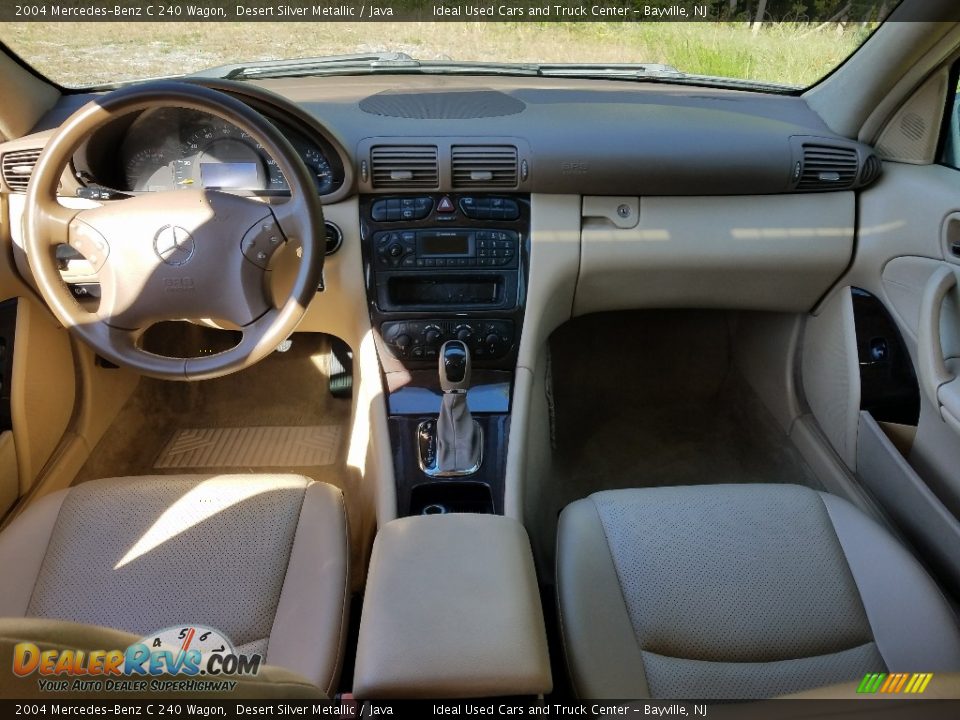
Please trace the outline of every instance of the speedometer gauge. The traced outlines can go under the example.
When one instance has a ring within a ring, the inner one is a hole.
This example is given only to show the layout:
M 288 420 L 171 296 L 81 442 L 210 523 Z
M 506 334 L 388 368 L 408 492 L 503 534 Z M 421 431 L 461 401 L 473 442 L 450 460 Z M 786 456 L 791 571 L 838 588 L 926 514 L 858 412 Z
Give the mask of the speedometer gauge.
M 170 155 L 164 148 L 144 148 L 128 158 L 124 169 L 127 185 L 131 190 L 140 191 L 166 190 L 171 187 L 173 178 Z

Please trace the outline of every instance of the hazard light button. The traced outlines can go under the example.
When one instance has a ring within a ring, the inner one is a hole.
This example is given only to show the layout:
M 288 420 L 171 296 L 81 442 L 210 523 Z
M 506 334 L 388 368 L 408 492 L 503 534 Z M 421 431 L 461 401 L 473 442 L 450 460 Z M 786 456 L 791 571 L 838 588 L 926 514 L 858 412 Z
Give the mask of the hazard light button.
M 455 207 L 449 197 L 444 196 L 440 200 L 437 207 L 437 213 L 451 213 L 455 212 Z

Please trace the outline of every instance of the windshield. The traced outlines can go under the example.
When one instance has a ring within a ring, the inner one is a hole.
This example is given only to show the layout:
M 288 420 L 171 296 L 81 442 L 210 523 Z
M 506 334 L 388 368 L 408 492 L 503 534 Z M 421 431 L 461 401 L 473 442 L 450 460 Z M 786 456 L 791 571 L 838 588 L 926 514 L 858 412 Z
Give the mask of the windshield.
M 152 11 L 152 22 L 52 22 L 54 5 L 36 4 L 33 15 L 14 22 L 0 22 L 0 39 L 34 69 L 64 87 L 77 88 L 110 85 L 146 78 L 184 75 L 219 66 L 337 55 L 400 53 L 433 66 L 433 73 L 460 63 L 532 64 L 605 66 L 639 64 L 679 75 L 726 79 L 803 88 L 822 78 L 858 48 L 896 4 L 892 1 L 810 0 L 726 0 L 708 3 L 645 3 L 616 1 L 581 6 L 590 13 L 605 9 L 612 14 L 579 22 L 560 22 L 560 9 L 582 7 L 577 3 L 560 5 L 530 3 L 551 13 L 537 20 L 470 15 L 471 22 L 458 21 L 472 9 L 508 10 L 513 5 L 416 3 L 421 9 L 413 16 L 404 13 L 405 0 L 368 6 L 394 10 L 392 17 L 437 17 L 437 12 L 461 11 L 444 22 L 337 22 L 269 21 L 285 8 L 302 8 L 309 18 L 317 10 L 361 12 L 363 5 L 271 2 L 210 4 L 209 10 L 223 10 L 229 20 L 254 7 L 271 13 L 226 22 L 189 20 L 205 5 L 162 5 L 126 0 L 139 20 Z M 704 9 L 715 21 L 658 21 L 650 6 L 671 20 L 670 8 Z M 177 22 L 163 22 L 156 8 L 177 8 Z M 286 72 L 286 74 L 319 74 L 325 71 L 321 64 Z M 617 13 L 634 13 L 627 21 L 614 19 Z M 104 10 L 121 7 L 103 1 Z M 555 66 L 550 74 L 564 74 Z M 82 3 L 97 8 L 97 1 Z

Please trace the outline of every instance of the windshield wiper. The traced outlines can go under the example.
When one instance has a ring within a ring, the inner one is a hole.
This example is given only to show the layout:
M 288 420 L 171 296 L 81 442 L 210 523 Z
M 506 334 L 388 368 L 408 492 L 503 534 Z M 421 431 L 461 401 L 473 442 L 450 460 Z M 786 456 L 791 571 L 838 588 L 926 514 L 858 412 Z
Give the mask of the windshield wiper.
M 687 76 L 674 67 L 660 63 L 618 64 L 573 63 L 569 64 L 538 64 L 539 74 L 545 76 L 586 77 L 592 78 L 601 77 L 650 79 L 655 78 L 675 79 Z
M 409 55 L 400 52 L 382 53 L 374 52 L 284 60 L 276 60 L 247 63 L 223 65 L 193 73 L 190 77 L 225 79 L 250 79 L 254 78 L 335 73 L 339 70 L 347 70 L 387 68 L 391 69 L 417 67 L 419 63 Z
M 507 63 L 440 60 L 434 61 L 423 61 L 401 52 L 373 52 L 286 60 L 281 60 L 225 65 L 194 73 L 190 77 L 244 80 L 244 79 L 290 77 L 314 75 L 397 74 L 434 74 L 562 77 L 674 83 L 784 92 L 796 92 L 796 87 L 782 84 L 689 74 L 662 63 L 630 63 L 610 64 L 588 63 Z

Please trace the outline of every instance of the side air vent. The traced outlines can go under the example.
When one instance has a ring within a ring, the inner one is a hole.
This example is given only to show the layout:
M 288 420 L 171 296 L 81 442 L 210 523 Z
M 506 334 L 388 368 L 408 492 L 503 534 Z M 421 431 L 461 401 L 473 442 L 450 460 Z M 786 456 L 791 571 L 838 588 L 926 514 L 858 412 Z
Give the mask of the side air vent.
M 14 151 L 3 154 L 0 164 L 4 181 L 11 190 L 18 192 L 25 192 L 27 188 L 32 172 L 42 151 L 40 148 Z
M 879 157 L 875 154 L 871 154 L 867 158 L 861 171 L 860 182 L 861 186 L 866 186 L 874 182 L 880 175 L 882 171 L 882 163 Z
M 856 149 L 822 144 L 803 143 L 802 169 L 796 189 L 809 191 L 822 190 L 837 190 L 851 187 L 856 181 L 859 170 L 858 156 Z
M 481 187 L 512 188 L 518 185 L 518 153 L 516 147 L 507 145 L 495 146 L 461 146 L 452 146 L 452 180 L 454 188 L 470 188 Z
M 373 188 L 437 188 L 439 183 L 437 146 L 410 146 L 382 145 L 371 148 L 371 175 Z

